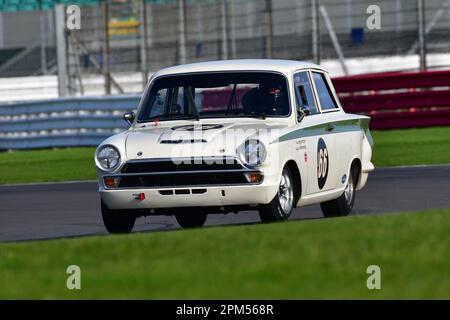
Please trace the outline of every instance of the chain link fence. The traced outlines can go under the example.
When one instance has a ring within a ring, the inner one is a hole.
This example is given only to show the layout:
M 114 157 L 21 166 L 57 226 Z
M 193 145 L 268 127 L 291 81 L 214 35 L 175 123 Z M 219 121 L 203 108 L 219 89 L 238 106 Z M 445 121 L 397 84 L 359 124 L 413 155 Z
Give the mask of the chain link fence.
M 65 65 L 64 84 L 62 95 L 80 95 L 100 92 L 104 93 L 141 92 L 148 74 L 163 67 L 184 63 L 221 59 L 270 58 L 322 61 L 333 59 L 340 61 L 344 70 L 351 73 L 346 63 L 349 59 L 386 56 L 412 56 L 425 49 L 427 54 L 450 54 L 450 0 L 258 0 L 155 0 L 151 1 L 135 0 L 128 1 L 111 0 L 95 2 L 81 7 L 81 30 L 65 30 L 63 41 L 57 37 L 58 24 L 54 9 L 33 12 L 41 21 L 37 23 L 46 35 L 36 34 L 34 47 L 30 45 L 20 52 L 30 60 L 18 59 L 0 64 L 0 76 L 11 76 L 20 65 L 21 76 L 29 69 L 31 74 L 56 73 L 56 62 Z M 13 19 L 24 12 L 2 13 L 5 35 L 18 31 L 10 29 L 14 26 Z M 379 28 L 370 29 L 367 22 L 379 13 Z M 441 67 L 448 67 L 448 59 L 443 59 Z M 58 21 L 65 22 L 68 16 L 63 9 L 64 17 Z M 421 28 L 424 38 L 422 43 L 419 36 Z M 424 13 L 424 22 L 420 21 L 420 12 Z M 62 50 L 63 55 L 58 55 L 58 50 Z

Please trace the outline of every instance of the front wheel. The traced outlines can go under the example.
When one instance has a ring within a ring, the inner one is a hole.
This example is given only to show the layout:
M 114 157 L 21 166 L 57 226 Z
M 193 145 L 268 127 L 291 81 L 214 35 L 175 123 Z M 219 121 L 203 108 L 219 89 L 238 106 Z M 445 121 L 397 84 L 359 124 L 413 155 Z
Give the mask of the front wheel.
M 130 233 L 135 225 L 136 215 L 133 214 L 126 210 L 113 210 L 109 209 L 103 201 L 101 201 L 101 208 L 103 221 L 106 228 L 108 232 L 113 234 L 120 233 Z
M 325 217 L 332 217 L 347 216 L 351 211 L 354 205 L 356 193 L 357 176 L 358 176 L 356 168 L 352 166 L 348 179 L 346 187 L 343 194 L 339 198 L 329 201 L 324 202 L 320 204 L 322 212 Z
M 191 212 L 187 211 L 187 212 L 175 214 L 176 219 L 179 225 L 183 228 L 197 228 L 202 227 L 205 223 L 207 218 L 207 214 L 206 213 L 198 212 Z
M 272 201 L 268 204 L 260 205 L 259 210 L 259 214 L 262 222 L 266 223 L 278 221 L 287 220 L 291 214 L 294 206 L 294 199 L 295 201 L 294 192 L 294 184 L 291 171 L 288 167 L 284 167 L 282 173 L 279 186 L 278 191 Z

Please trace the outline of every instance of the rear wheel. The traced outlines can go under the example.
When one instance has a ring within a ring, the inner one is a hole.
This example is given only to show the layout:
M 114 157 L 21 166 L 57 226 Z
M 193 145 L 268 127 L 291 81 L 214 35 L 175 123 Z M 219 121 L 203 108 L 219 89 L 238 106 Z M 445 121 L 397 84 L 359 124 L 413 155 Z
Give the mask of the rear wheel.
M 278 221 L 287 220 L 291 214 L 294 206 L 294 186 L 293 177 L 290 169 L 286 165 L 283 169 L 278 190 L 277 194 L 269 204 L 261 205 L 259 209 L 259 214 L 262 222 L 271 222 Z
M 109 209 L 103 201 L 101 201 L 101 208 L 103 221 L 106 228 L 109 233 L 130 233 L 135 225 L 136 215 L 127 210 L 113 210 Z
M 343 194 L 339 198 L 329 201 L 321 203 L 321 208 L 322 212 L 325 217 L 332 217 L 347 216 L 351 211 L 354 205 L 356 193 L 357 176 L 358 176 L 357 170 L 355 166 L 352 166 L 347 182 L 347 184 Z
M 184 228 L 197 228 L 202 227 L 205 223 L 207 218 L 207 214 L 208 213 L 187 211 L 183 213 L 175 214 L 176 219 L 179 225 Z

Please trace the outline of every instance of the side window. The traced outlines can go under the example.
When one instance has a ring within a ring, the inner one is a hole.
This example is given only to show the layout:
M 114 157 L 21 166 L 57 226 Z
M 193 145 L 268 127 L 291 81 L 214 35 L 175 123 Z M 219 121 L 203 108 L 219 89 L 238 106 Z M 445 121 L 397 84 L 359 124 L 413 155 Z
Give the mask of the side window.
M 297 102 L 297 107 L 302 106 L 306 106 L 311 110 L 311 114 L 317 114 L 318 110 L 315 101 L 314 96 L 308 74 L 308 72 L 300 72 L 294 75 L 294 80 L 295 90 Z
M 331 91 L 326 80 L 325 75 L 321 73 L 313 72 L 313 74 L 312 72 L 314 84 L 315 84 L 318 96 L 322 110 L 329 110 L 338 108 L 338 107 L 334 99 Z

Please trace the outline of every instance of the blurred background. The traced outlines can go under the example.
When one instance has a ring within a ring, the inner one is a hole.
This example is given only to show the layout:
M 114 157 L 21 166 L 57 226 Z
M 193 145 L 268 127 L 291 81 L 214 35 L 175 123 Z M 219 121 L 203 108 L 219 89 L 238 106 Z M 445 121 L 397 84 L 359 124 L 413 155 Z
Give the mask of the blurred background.
M 408 0 L 276 0 L 133 0 L 129 1 L 63 0 L 0 0 L 0 54 L 1 100 L 58 97 L 58 81 L 60 85 L 59 96 L 91 94 L 104 94 L 142 91 L 144 83 L 142 73 L 150 73 L 166 66 L 208 60 L 252 58 L 273 58 L 316 61 L 328 67 L 334 76 L 345 74 L 336 49 L 337 43 L 349 74 L 383 71 L 414 70 L 420 68 L 419 57 L 420 1 Z M 426 11 L 425 32 L 426 54 L 430 56 L 426 69 L 449 67 L 450 2 L 442 0 L 426 0 L 421 10 Z M 65 28 L 67 16 L 65 9 L 57 11 L 58 5 L 66 7 L 76 3 L 81 9 L 81 30 L 69 30 Z M 370 30 L 366 26 L 369 15 L 365 10 L 375 3 L 380 9 L 381 29 Z M 367 59 L 368 65 L 355 64 L 355 58 L 371 58 L 392 57 L 381 60 Z M 63 69 L 64 74 L 58 78 L 58 69 Z M 104 78 L 105 71 L 109 73 L 112 79 Z M 336 35 L 336 44 L 332 40 L 331 33 Z M 57 29 L 66 29 L 59 36 Z M 376 66 L 376 61 L 382 62 L 383 66 Z M 25 77 L 19 80 L 6 78 Z M 19 90 L 14 92 L 14 82 Z
M 312 61 L 320 64 L 335 77 L 386 72 L 424 71 L 447 69 L 450 65 L 450 0 L 246 0 L 108 0 L 0 0 L 0 104 L 0 140 L 0 149 L 32 147 L 60 146 L 61 142 L 44 143 L 22 140 L 26 137 L 43 136 L 72 132 L 77 134 L 75 145 L 95 145 L 104 136 L 125 128 L 120 118 L 121 112 L 135 108 L 149 75 L 160 68 L 183 63 L 223 59 L 260 58 L 275 58 Z M 74 4 L 79 5 L 80 29 L 67 27 L 73 12 L 67 8 Z M 369 28 L 368 21 L 373 14 L 373 5 L 379 8 L 380 28 Z M 80 134 L 88 134 L 92 136 L 80 141 Z M 53 120 L 44 122 L 35 119 L 43 118 Z M 369 86 L 366 90 L 380 90 Z M 92 122 L 93 114 L 99 118 Z M 63 116 L 69 117 L 57 122 Z

